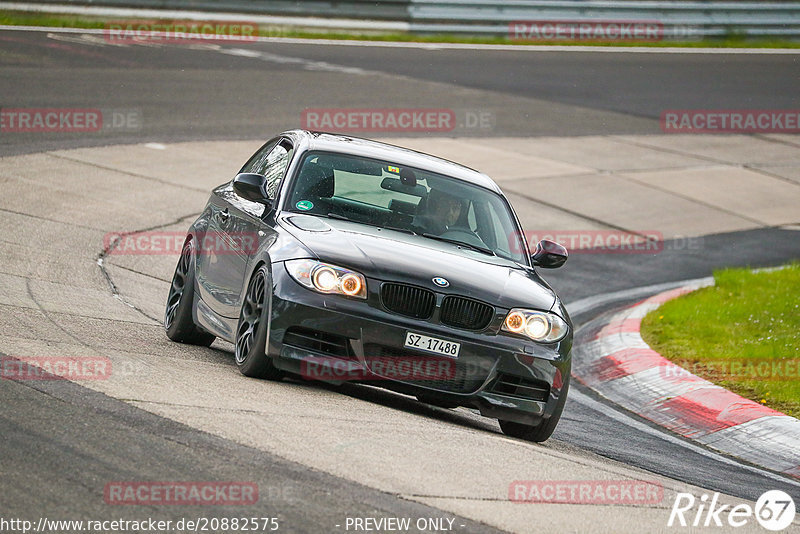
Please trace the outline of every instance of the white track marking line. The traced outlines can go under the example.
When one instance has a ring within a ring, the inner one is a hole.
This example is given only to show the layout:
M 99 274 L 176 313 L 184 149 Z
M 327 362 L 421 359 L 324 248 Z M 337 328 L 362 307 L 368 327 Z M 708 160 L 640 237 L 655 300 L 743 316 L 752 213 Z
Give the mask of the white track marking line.
M 697 284 L 709 285 L 713 284 L 713 277 L 704 277 L 701 278 L 670 282 L 656 284 L 597 295 L 581 299 L 565 304 L 571 314 L 578 315 L 604 303 L 649 296 L 662 291 L 672 289 L 686 285 Z
M 216 51 L 220 53 L 224 54 L 257 59 L 280 64 L 293 64 L 302 66 L 305 70 L 334 72 L 359 75 L 382 75 L 383 73 L 376 71 L 369 71 L 356 67 L 350 67 L 319 61 L 276 54 L 249 49 L 219 47 Z
M 126 47 L 129 45 L 125 43 L 115 43 L 110 40 L 104 39 L 91 34 L 80 34 L 79 36 L 61 35 L 55 32 L 48 32 L 47 37 L 54 40 L 101 47 L 110 46 Z

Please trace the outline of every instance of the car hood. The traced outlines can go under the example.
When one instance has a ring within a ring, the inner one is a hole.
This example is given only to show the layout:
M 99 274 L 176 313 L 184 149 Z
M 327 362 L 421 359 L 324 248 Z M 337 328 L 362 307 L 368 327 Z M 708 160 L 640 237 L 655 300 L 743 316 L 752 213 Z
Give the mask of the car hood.
M 424 237 L 347 221 L 317 218 L 306 215 L 281 216 L 281 225 L 321 260 L 358 271 L 369 278 L 404 282 L 448 294 L 456 294 L 485 301 L 504 308 L 521 307 L 549 310 L 555 305 L 556 297 L 551 288 L 531 269 L 526 269 L 511 261 Z M 434 277 L 444 277 L 450 285 L 443 289 L 432 282 Z

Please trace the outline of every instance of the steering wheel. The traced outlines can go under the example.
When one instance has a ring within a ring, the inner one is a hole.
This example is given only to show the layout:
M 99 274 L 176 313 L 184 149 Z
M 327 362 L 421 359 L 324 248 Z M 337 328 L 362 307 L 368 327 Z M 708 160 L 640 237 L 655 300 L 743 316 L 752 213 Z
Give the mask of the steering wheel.
M 465 226 L 453 226 L 448 228 L 445 232 L 441 234 L 441 237 L 462 241 L 466 244 L 484 248 L 488 248 L 482 239 L 472 230 Z

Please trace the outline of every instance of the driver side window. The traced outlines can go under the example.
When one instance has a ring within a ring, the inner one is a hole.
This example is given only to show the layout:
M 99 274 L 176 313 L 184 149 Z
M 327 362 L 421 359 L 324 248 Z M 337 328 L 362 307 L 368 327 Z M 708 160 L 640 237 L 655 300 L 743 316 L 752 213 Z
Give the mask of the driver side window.
M 268 141 L 258 150 L 242 168 L 239 172 L 242 173 L 257 173 L 261 174 L 266 164 L 267 157 L 280 140 L 279 138 Z

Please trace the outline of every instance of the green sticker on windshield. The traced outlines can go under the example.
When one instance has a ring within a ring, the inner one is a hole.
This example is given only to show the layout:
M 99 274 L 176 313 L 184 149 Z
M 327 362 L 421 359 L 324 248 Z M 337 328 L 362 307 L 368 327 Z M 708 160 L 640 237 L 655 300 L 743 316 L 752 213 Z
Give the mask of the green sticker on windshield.
M 296 203 L 296 208 L 300 210 L 305 211 L 311 210 L 314 206 L 312 202 L 307 200 L 301 200 Z

